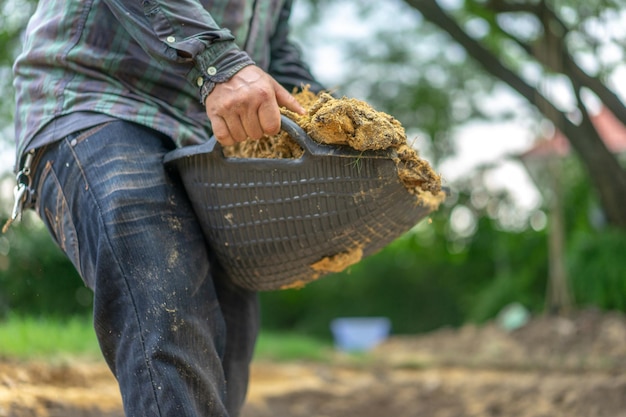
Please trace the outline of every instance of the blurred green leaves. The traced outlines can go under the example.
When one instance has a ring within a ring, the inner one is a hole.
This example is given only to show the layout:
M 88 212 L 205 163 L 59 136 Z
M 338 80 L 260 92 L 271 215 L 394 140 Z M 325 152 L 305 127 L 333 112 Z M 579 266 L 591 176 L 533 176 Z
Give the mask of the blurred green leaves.
M 53 241 L 33 212 L 27 211 L 21 222 L 15 223 L 6 234 L 0 235 L 0 318 L 7 313 L 59 316 L 67 316 L 78 313 L 86 313 L 91 311 L 91 292 L 87 289 L 69 261 Z M 6 217 L 1 217 L 3 224 Z

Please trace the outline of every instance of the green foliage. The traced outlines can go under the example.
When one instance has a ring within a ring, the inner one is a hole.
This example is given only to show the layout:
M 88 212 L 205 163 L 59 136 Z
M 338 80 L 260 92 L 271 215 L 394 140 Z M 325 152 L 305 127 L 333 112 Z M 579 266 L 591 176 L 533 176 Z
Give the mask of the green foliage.
M 623 255 L 626 244 L 626 233 L 608 226 L 589 182 L 579 161 L 575 159 L 562 160 L 561 169 L 565 182 L 563 189 L 565 202 L 564 207 L 568 240 L 566 256 L 567 270 L 573 297 L 578 306 L 594 306 L 609 310 L 614 309 L 626 312 L 626 259 Z
M 5 313 L 63 316 L 87 313 L 91 311 L 91 293 L 85 286 L 72 265 L 61 251 L 54 243 L 33 212 L 26 212 L 22 222 L 15 223 L 6 234 L 0 236 L 0 319 Z
M 331 356 L 333 349 L 330 344 L 319 339 L 291 333 L 279 333 L 262 331 L 259 336 L 255 349 L 254 360 L 289 361 L 297 360 L 320 361 L 325 361 Z
M 434 215 L 432 223 L 426 221 L 379 253 L 362 261 L 345 272 L 325 277 L 301 290 L 290 290 L 262 294 L 263 324 L 266 328 L 292 330 L 320 337 L 329 337 L 329 323 L 334 317 L 351 316 L 385 316 L 391 319 L 394 334 L 420 333 L 444 326 L 458 326 L 470 320 L 483 321 L 494 316 L 501 308 L 514 301 L 520 302 L 533 311 L 541 311 L 545 289 L 546 265 L 546 235 L 528 230 L 516 233 L 498 230 L 496 222 L 485 218 L 481 219 L 475 234 L 464 243 L 462 249 L 448 250 L 455 242 L 445 237 L 449 212 L 445 209 Z
M 62 360 L 79 357 L 90 359 L 99 359 L 101 355 L 92 322 L 88 315 L 77 315 L 67 318 L 36 317 L 11 314 L 0 321 L 0 358 Z M 259 336 L 255 351 L 255 360 L 289 361 L 293 360 L 326 361 L 331 357 L 334 350 L 333 346 L 327 342 L 297 334 L 268 332 L 262 331 Z
M 536 232 L 530 229 L 517 232 L 497 230 L 489 231 L 484 224 L 478 232 L 469 254 L 472 259 L 479 258 L 477 251 L 491 253 L 490 259 L 494 266 L 485 271 L 487 279 L 478 280 L 471 294 L 466 299 L 468 321 L 483 322 L 493 318 L 502 308 L 511 303 L 518 302 L 533 312 L 540 312 L 543 307 L 547 273 L 547 240 L 545 232 Z M 483 218 L 480 223 L 489 222 Z
M 521 304 L 530 310 L 536 313 L 541 312 L 543 307 L 543 298 L 545 282 L 545 275 L 541 275 L 537 272 L 544 272 L 542 267 L 537 271 L 533 271 L 525 270 L 520 273 L 508 275 L 502 275 L 495 278 L 488 284 L 481 289 L 472 300 L 472 307 L 469 312 L 468 317 L 468 321 L 479 323 L 483 323 L 494 318 L 505 306 L 516 302 Z
M 571 246 L 568 252 L 569 266 L 568 271 L 572 286 L 573 294 L 578 305 L 585 306 L 600 306 L 605 309 L 611 309 L 626 311 L 626 258 L 623 253 L 626 246 L 626 234 L 621 231 L 608 229 L 606 230 L 589 232 L 585 231 L 576 233 L 573 237 Z
M 12 314 L 0 322 L 0 358 L 5 357 L 24 359 L 40 358 L 48 360 L 79 356 L 87 358 L 100 358 L 100 352 L 91 321 L 85 316 L 77 316 L 61 320 L 47 317 L 36 318 L 28 316 L 20 316 Z
M 325 277 L 301 290 L 290 290 L 262 294 L 263 325 L 272 329 L 289 329 L 320 337 L 330 337 L 329 325 L 332 318 L 346 316 L 387 316 L 392 320 L 394 332 L 405 333 L 425 331 L 447 324 L 459 324 L 462 320 L 453 291 L 437 272 L 433 264 L 422 264 L 424 256 L 415 250 L 418 245 L 416 235 L 409 235 L 374 256 L 366 259 L 345 272 Z
M 589 178 L 585 174 L 584 169 L 578 159 L 572 158 L 567 158 L 561 162 L 560 168 L 563 179 L 562 193 L 563 193 L 566 228 L 572 234 L 578 231 L 590 231 L 594 226 L 602 227 L 603 220 L 596 194 L 593 191 Z M 599 215 L 599 218 L 593 218 Z

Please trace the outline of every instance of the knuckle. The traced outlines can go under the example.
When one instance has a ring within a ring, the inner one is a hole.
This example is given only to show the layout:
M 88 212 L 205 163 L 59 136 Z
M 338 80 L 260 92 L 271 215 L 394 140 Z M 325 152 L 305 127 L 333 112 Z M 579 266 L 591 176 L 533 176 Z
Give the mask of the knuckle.
M 222 127 L 218 127 L 214 127 L 213 130 L 213 134 L 217 140 L 221 143 L 230 139 L 230 136 L 228 131 Z
M 270 100 L 271 100 L 272 96 L 271 92 L 267 89 L 263 88 L 261 90 L 260 88 L 257 94 L 258 99 L 262 102 L 266 102 Z
M 272 120 L 268 121 L 265 125 L 265 130 L 267 134 L 273 135 L 277 134 L 280 130 L 280 121 L 281 120 L 277 119 L 276 120 Z

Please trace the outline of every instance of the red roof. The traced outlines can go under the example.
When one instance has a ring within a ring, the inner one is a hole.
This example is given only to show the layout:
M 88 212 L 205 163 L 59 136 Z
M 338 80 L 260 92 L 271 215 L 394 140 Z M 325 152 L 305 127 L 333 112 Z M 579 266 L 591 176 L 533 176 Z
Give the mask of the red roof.
M 626 127 L 607 109 L 603 107 L 597 114 L 591 116 L 591 120 L 608 149 L 615 153 L 626 152 Z M 527 151 L 519 155 L 523 158 L 531 157 L 545 157 L 554 155 L 561 156 L 568 155 L 570 148 L 569 140 L 558 130 L 551 137 L 541 139 L 532 147 Z

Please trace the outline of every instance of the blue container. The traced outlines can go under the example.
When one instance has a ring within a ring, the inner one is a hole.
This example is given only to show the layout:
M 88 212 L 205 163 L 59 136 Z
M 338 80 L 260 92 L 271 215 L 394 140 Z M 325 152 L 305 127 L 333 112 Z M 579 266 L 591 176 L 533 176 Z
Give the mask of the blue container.
M 346 317 L 332 320 L 330 327 L 333 335 L 336 347 L 341 350 L 351 352 L 362 352 L 371 350 L 388 338 L 391 328 L 391 323 L 389 319 L 385 317 Z

